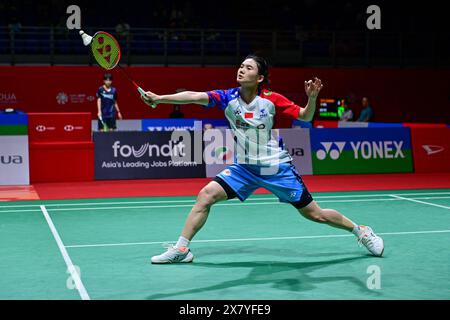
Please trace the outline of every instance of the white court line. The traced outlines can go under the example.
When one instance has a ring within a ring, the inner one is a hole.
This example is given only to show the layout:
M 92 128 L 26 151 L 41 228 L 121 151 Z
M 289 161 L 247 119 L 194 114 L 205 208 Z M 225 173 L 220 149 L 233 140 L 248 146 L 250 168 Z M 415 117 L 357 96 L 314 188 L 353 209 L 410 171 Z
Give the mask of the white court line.
M 158 205 L 154 206 L 150 205 L 144 206 L 124 206 L 100 207 L 56 208 L 52 208 L 52 211 L 62 211 L 99 210 L 129 209 L 141 209 L 164 208 L 173 208 L 192 207 L 193 204 L 182 204 L 178 205 Z M 450 199 L 450 197 L 440 197 L 410 198 L 394 197 L 390 194 L 391 198 L 381 199 L 352 199 L 342 200 L 338 199 L 334 200 L 320 200 L 318 204 L 325 203 L 343 203 L 366 202 L 391 201 L 402 201 L 420 199 Z M 246 202 L 224 203 L 219 203 L 214 205 L 215 207 L 220 206 L 240 206 L 263 205 L 277 205 L 281 203 L 276 199 L 278 201 L 250 203 Z M 0 210 L 0 214 L 3 213 L 30 212 L 36 212 L 38 209 L 17 209 L 15 210 Z
M 196 199 L 188 199 L 184 200 L 158 200 L 136 201 L 107 202 L 96 202 L 70 203 L 47 203 L 45 207 L 83 206 L 94 205 L 110 205 L 133 204 L 140 204 L 163 203 L 195 203 Z M 324 196 L 312 196 L 316 199 L 350 198 L 378 197 L 392 196 L 389 194 L 357 194 L 355 195 L 346 195 Z M 450 195 L 450 192 L 426 192 L 422 193 L 414 193 L 396 194 L 399 196 L 405 196 L 438 195 Z M 29 204 L 27 205 L 12 205 L 0 206 L 0 209 L 5 208 L 24 207 L 37 207 L 41 204 Z M 250 198 L 245 201 L 248 201 L 275 200 L 279 199 L 275 197 L 258 197 L 256 198 Z M 240 200 L 234 199 L 233 198 L 232 202 Z
M 46 207 L 43 205 L 41 205 L 40 208 L 47 222 L 55 240 L 63 257 L 67 267 L 78 291 L 82 300 L 91 300 L 83 284 L 79 275 L 76 270 L 68 253 L 50 216 L 47 211 Z
M 390 195 L 390 196 L 398 199 L 405 200 L 418 203 L 427 205 L 432 206 L 433 206 L 445 209 L 450 210 L 450 207 L 442 205 L 434 204 L 435 203 L 426 202 L 411 198 L 407 198 L 401 197 L 397 195 Z
M 351 237 L 355 236 L 352 234 L 338 234 L 333 235 L 304 236 L 280 237 L 253 238 L 224 239 L 195 240 L 190 243 L 199 243 L 222 242 L 235 242 L 256 241 L 279 240 L 288 240 L 311 239 L 330 238 Z M 158 241 L 156 242 L 145 242 L 123 243 L 113 243 L 97 244 L 75 245 L 69 245 L 65 248 L 77 248 L 100 247 L 127 246 L 142 245 L 148 245 L 163 244 L 177 241 Z M 450 230 L 432 230 L 430 231 L 416 231 L 396 232 L 392 232 L 378 233 L 378 235 L 399 235 L 422 234 L 449 233 L 450 233 Z

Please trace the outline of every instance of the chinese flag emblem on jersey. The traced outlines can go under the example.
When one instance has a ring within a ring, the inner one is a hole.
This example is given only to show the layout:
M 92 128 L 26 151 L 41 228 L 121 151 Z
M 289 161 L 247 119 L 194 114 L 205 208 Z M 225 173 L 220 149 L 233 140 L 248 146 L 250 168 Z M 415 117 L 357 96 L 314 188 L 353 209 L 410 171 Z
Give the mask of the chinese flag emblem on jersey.
M 252 119 L 253 117 L 253 112 L 245 112 L 244 117 L 246 119 Z

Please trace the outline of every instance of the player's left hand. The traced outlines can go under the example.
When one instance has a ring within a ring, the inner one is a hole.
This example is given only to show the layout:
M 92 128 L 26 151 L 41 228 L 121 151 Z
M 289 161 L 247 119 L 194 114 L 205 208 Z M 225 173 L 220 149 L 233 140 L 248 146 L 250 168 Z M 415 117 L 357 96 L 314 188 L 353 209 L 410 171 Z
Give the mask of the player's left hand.
M 305 91 L 308 97 L 312 98 L 316 98 L 323 87 L 321 80 L 316 77 L 315 76 L 314 81 L 310 80 L 309 81 L 305 81 Z
M 122 115 L 119 111 L 118 113 L 117 116 L 118 114 L 118 119 L 121 120 L 123 119 Z

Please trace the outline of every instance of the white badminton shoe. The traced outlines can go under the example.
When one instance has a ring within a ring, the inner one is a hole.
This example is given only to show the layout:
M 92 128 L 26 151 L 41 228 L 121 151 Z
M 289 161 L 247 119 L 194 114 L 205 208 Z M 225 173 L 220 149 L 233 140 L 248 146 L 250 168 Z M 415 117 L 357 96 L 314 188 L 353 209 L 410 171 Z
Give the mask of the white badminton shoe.
M 363 245 L 366 247 L 369 252 L 375 256 L 381 257 L 384 251 L 384 242 L 382 238 L 376 235 L 370 227 L 366 226 L 359 226 L 360 228 L 360 232 L 358 236 L 358 243 L 360 246 Z
M 193 261 L 194 256 L 188 247 L 181 247 L 179 248 L 175 246 L 171 245 L 167 247 L 167 251 L 159 255 L 151 257 L 151 263 L 156 264 L 160 264 L 181 263 L 188 263 Z

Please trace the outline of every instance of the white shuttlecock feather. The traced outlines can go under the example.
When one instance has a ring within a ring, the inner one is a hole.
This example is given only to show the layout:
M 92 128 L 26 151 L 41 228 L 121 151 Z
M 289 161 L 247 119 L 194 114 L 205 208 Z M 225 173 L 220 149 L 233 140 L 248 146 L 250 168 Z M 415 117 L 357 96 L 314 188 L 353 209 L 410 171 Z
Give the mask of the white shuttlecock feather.
M 92 36 L 90 36 L 87 34 L 82 30 L 80 30 L 79 33 L 81 35 L 83 42 L 84 45 L 87 46 L 92 42 Z

